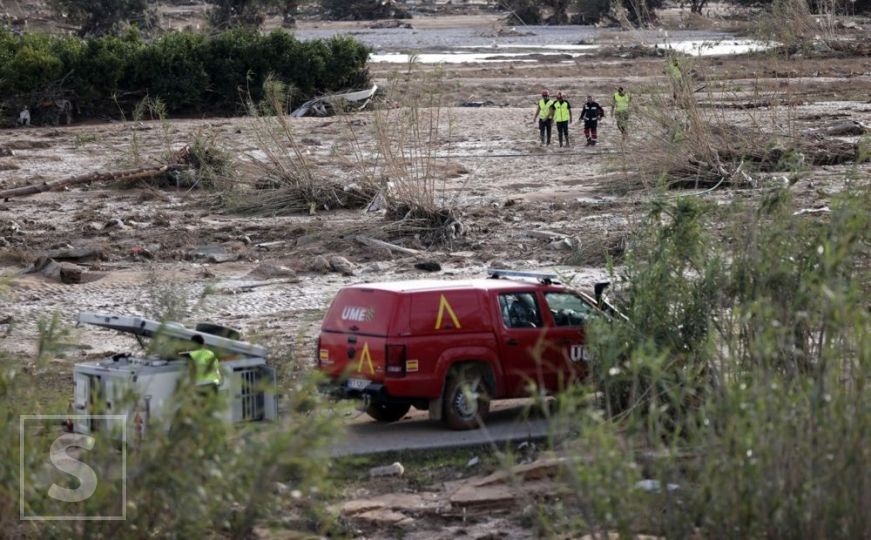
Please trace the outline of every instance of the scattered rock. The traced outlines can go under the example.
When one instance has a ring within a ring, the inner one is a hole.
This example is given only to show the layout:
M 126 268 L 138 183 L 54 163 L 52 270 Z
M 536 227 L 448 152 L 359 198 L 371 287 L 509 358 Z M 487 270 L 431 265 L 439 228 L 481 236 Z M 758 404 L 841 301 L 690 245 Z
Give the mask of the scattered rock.
M 103 230 L 116 229 L 124 229 L 125 225 L 123 221 L 119 218 L 113 218 L 106 222 L 103 227 Z
M 319 255 L 313 259 L 309 266 L 309 270 L 316 273 L 326 274 L 332 271 L 332 268 L 329 261 L 325 256 Z
M 341 256 L 331 256 L 328 261 L 330 269 L 335 272 L 341 273 L 345 276 L 353 276 L 355 273 L 355 267 L 349 260 Z
M 250 272 L 247 277 L 252 278 L 265 279 L 288 278 L 292 278 L 296 277 L 296 272 L 292 269 L 282 265 L 278 265 L 266 262 L 259 265 Z
M 38 273 L 50 279 L 66 284 L 77 284 L 83 282 L 83 275 L 86 269 L 85 268 L 71 263 L 63 262 L 60 263 L 48 257 L 40 256 L 36 260 L 24 273 Z
M 480 459 L 476 456 L 474 457 L 473 457 L 467 462 L 466 467 L 473 467 L 479 464 L 480 463 Z
M 432 260 L 426 260 L 415 263 L 414 266 L 416 269 L 428 272 L 438 272 L 442 270 L 442 266 L 439 262 Z
M 393 476 L 402 476 L 405 470 L 401 463 L 395 461 L 393 464 L 385 466 L 374 467 L 369 470 L 369 474 L 370 478 L 386 477 Z
M 356 515 L 355 518 L 366 522 L 372 525 L 379 526 L 389 525 L 402 527 L 410 525 L 414 523 L 414 519 L 402 513 L 387 509 L 376 509 Z
M 639 481 L 635 484 L 635 488 L 650 493 L 657 493 L 661 491 L 661 485 L 660 481 L 652 479 L 646 479 Z M 666 486 L 666 490 L 670 492 L 675 491 L 679 489 L 679 484 L 669 483 Z
M 43 257 L 60 261 L 79 261 L 98 260 L 104 258 L 104 251 L 101 246 L 93 245 L 83 245 L 75 247 L 67 246 L 52 250 L 43 254 Z
M 59 277 L 61 282 L 65 284 L 75 284 L 82 283 L 85 270 L 83 267 L 69 263 L 61 263 L 60 266 Z
M 554 232 L 545 230 L 529 230 L 526 234 L 532 238 L 545 240 L 550 242 L 564 239 L 568 237 L 564 234 Z
M 840 122 L 826 127 L 822 131 L 829 136 L 860 136 L 865 134 L 867 130 L 861 122 L 849 121 Z
M 209 263 L 218 264 L 239 260 L 240 256 L 238 253 L 228 251 L 224 246 L 218 245 L 207 245 L 205 246 L 201 246 L 191 253 L 193 259 L 198 260 L 204 260 Z
M 365 268 L 362 272 L 369 273 L 383 273 L 390 269 L 390 265 L 383 262 L 375 262 Z
M 547 245 L 554 250 L 565 251 L 570 250 L 575 246 L 571 238 L 563 238 L 563 239 L 551 242 Z
M 288 485 L 281 482 L 275 482 L 274 487 L 274 492 L 279 495 L 286 495 L 290 493 L 290 488 Z

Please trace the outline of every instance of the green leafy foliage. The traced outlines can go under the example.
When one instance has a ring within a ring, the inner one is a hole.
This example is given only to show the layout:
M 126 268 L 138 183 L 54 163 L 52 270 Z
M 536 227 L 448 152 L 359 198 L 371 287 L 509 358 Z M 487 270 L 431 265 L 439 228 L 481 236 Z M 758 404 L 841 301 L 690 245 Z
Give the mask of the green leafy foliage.
M 50 4 L 54 11 L 60 14 L 81 27 L 79 34 L 83 36 L 94 36 L 117 33 L 126 25 L 134 25 L 143 30 L 149 30 L 157 26 L 157 17 L 156 13 L 147 0 L 50 0 Z
M 265 19 L 264 11 L 270 7 L 283 7 L 287 4 L 286 0 L 207 0 L 207 3 L 213 6 L 208 13 L 209 22 L 216 28 L 225 29 L 243 26 L 252 27 L 259 27 Z
M 263 83 L 269 75 L 297 89 L 294 99 L 305 100 L 316 94 L 368 85 L 369 76 L 366 67 L 369 49 L 350 37 L 301 42 L 281 29 L 265 35 L 250 29 L 238 29 L 210 36 L 185 32 L 170 32 L 153 41 L 144 41 L 136 29 L 130 29 L 122 35 L 87 39 L 55 37 L 33 32 L 18 38 L 0 29 L 0 91 L 0 95 L 15 105 L 34 104 L 44 97 L 62 97 L 74 101 L 83 115 L 114 114 L 120 107 L 129 110 L 145 97 L 160 98 L 166 105 L 167 113 L 192 112 L 233 113 L 243 109 L 240 96 L 250 89 L 255 99 L 261 99 Z
M 642 533 L 668 537 L 759 538 L 853 538 L 866 536 L 869 529 L 867 471 L 871 461 L 867 440 L 871 427 L 871 395 L 865 385 L 871 362 L 869 337 L 867 236 L 871 204 L 868 187 L 854 187 L 831 202 L 832 213 L 824 219 L 796 215 L 788 189 L 773 189 L 756 205 L 711 206 L 687 197 L 655 203 L 642 230 L 630 244 L 621 282 L 626 284 L 613 300 L 629 319 L 599 320 L 588 327 L 594 386 L 561 395 L 556 426 L 574 435 L 561 445 L 570 460 L 565 477 L 576 495 L 564 499 L 562 512 L 548 511 L 542 530 L 604 535 L 615 530 L 627 537 Z M 726 223 L 721 235 L 711 234 L 715 223 Z
M 326 16 L 334 19 L 351 20 L 398 19 L 412 18 L 408 11 L 395 0 L 319 0 Z

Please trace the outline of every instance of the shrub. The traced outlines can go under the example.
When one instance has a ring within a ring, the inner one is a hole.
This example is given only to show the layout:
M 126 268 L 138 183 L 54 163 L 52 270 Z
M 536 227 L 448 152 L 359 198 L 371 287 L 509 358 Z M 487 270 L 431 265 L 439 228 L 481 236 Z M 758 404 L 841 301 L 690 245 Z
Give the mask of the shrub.
M 147 0 L 50 0 L 50 5 L 55 11 L 81 27 L 79 32 L 80 36 L 95 36 L 120 32 L 124 24 L 133 24 L 144 30 L 148 30 L 157 26 L 157 17 L 156 13 Z
M 258 27 L 262 24 L 265 18 L 264 13 L 265 9 L 272 6 L 277 7 L 283 7 L 287 4 L 286 0 L 207 0 L 207 3 L 215 6 L 208 11 L 208 18 L 211 25 L 220 29 L 224 29 L 243 26 Z
M 411 17 L 408 11 L 394 0 L 320 0 L 320 4 L 327 17 L 338 19 L 366 20 L 381 19 L 406 19 Z
M 70 37 L 56 38 L 37 33 L 30 33 L 20 38 L 0 29 L 0 95 L 16 105 L 30 103 L 32 107 L 42 98 L 55 99 L 61 97 L 75 101 L 84 115 L 117 114 L 119 104 L 127 111 L 146 96 L 163 99 L 169 113 L 189 112 L 234 113 L 240 111 L 241 95 L 251 88 L 255 99 L 262 99 L 261 88 L 269 75 L 296 88 L 295 103 L 307 100 L 315 94 L 368 85 L 369 76 L 366 67 L 369 49 L 353 39 L 346 37 L 301 42 L 281 29 L 264 36 L 251 29 L 236 29 L 210 37 L 186 32 L 170 32 L 151 42 L 144 41 L 138 31 L 131 29 L 122 35 L 85 39 Z
M 573 435 L 559 447 L 569 457 L 565 480 L 573 488 L 562 512 L 550 512 L 545 528 L 571 536 L 594 533 L 606 536 L 615 529 L 628 538 L 640 533 L 679 538 L 866 538 L 871 524 L 864 509 L 869 502 L 867 470 L 871 462 L 867 439 L 871 424 L 871 395 L 865 385 L 871 361 L 867 328 L 869 190 L 864 185 L 834 198 L 831 214 L 824 220 L 795 215 L 788 189 L 773 190 L 756 205 L 719 208 L 688 198 L 654 204 L 645 226 L 630 245 L 622 283 L 626 284 L 613 300 L 629 318 L 594 322 L 586 333 L 592 348 L 594 388 L 563 394 L 556 424 Z M 725 218 L 727 240 L 719 240 L 710 231 Z M 604 414 L 595 407 L 599 396 L 605 396 Z M 652 481 L 643 487 L 634 483 L 642 477 Z

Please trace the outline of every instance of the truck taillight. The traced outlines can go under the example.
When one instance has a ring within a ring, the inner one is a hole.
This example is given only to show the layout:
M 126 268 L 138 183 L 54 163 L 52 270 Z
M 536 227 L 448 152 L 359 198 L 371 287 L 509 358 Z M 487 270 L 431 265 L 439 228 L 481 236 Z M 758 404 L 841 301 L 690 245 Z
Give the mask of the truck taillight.
M 385 352 L 386 375 L 394 377 L 404 377 L 406 373 L 406 345 L 387 345 Z
M 321 340 L 318 336 L 316 348 L 317 362 L 317 367 L 321 367 L 322 363 L 322 359 L 323 355 L 321 351 Z

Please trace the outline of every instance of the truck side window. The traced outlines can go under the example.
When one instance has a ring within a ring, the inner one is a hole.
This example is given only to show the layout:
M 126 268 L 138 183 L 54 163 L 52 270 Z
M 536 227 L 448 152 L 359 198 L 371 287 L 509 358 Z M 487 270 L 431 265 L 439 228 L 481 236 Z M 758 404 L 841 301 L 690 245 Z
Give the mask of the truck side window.
M 536 303 L 534 293 L 522 292 L 524 293 L 510 293 L 500 294 L 499 299 L 500 310 L 505 324 L 508 328 L 535 328 L 543 326 L 542 321 L 541 314 Z
M 545 293 L 546 302 L 554 320 L 556 326 L 560 327 L 571 326 L 582 326 L 590 317 L 594 316 L 595 312 L 591 306 L 581 298 L 573 294 L 565 293 Z

